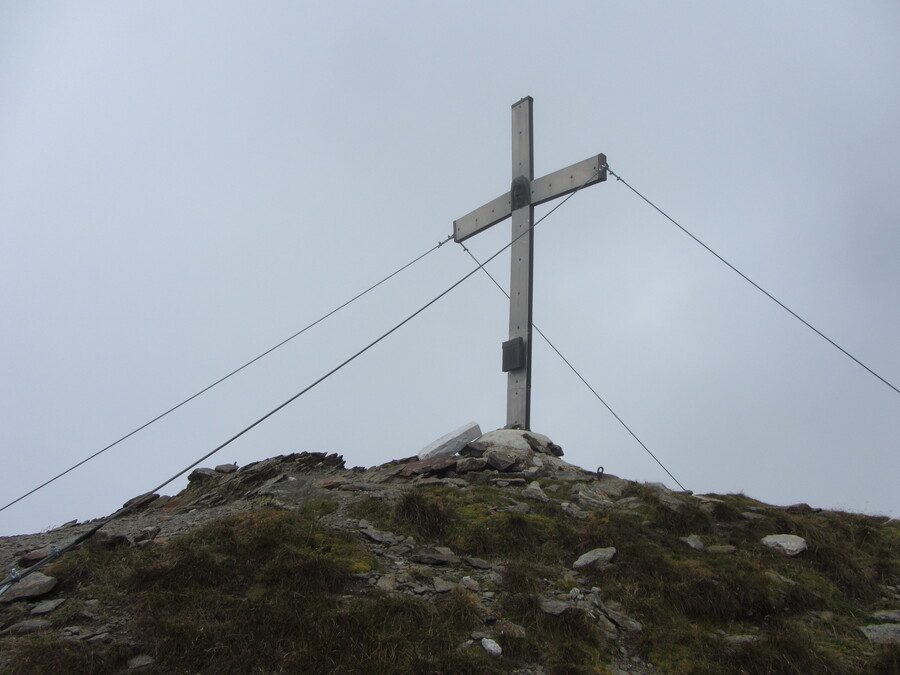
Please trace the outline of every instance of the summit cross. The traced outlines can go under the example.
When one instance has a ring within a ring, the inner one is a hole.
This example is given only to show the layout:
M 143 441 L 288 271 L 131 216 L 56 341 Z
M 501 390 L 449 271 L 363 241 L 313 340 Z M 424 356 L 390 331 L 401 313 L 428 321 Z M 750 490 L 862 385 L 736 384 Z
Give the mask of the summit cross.
M 508 372 L 507 407 L 507 427 L 530 430 L 533 262 L 534 224 L 533 211 L 535 206 L 607 179 L 606 155 L 599 154 L 535 180 L 533 169 L 533 127 L 532 118 L 533 98 L 525 97 L 512 106 L 512 181 L 510 191 L 475 210 L 454 222 L 454 240 L 458 243 L 510 217 L 512 225 L 510 296 L 509 340 L 503 343 L 503 372 Z

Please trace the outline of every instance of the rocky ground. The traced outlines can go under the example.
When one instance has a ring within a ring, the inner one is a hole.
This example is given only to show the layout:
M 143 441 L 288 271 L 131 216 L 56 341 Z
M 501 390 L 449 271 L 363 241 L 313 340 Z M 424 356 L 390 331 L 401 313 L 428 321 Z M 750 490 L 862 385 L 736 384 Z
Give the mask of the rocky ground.
M 506 504 L 496 509 L 528 514 L 539 503 L 555 503 L 576 522 L 606 510 L 632 513 L 639 524 L 642 499 L 627 495 L 630 482 L 610 475 L 598 475 L 562 461 L 562 450 L 543 435 L 511 430 L 498 430 L 465 445 L 458 453 L 400 460 L 368 469 L 345 467 L 341 456 L 318 453 L 303 453 L 276 457 L 243 467 L 227 465 L 193 471 L 188 488 L 177 496 L 141 495 L 128 503 L 134 509 L 105 526 L 96 537 L 107 546 L 159 547 L 221 516 L 272 506 L 292 508 L 320 499 L 338 506 L 319 520 L 328 527 L 352 532 L 379 561 L 378 570 L 360 574 L 360 581 L 380 592 L 431 598 L 462 588 L 476 595 L 483 608 L 484 625 L 469 636 L 467 644 L 494 653 L 501 649 L 497 641 L 523 633 L 526 629 L 504 618 L 498 607 L 500 579 L 505 561 L 461 555 L 447 547 L 435 545 L 377 527 L 366 519 L 350 515 L 360 499 L 374 498 L 392 505 L 407 490 L 434 485 L 462 491 L 474 486 L 490 486 L 504 492 Z M 64 609 L 67 597 L 55 589 L 55 579 L 36 572 L 0 597 L 0 665 L 12 663 L 18 636 L 55 631 L 61 639 L 97 644 L 139 645 L 138 638 L 130 633 L 128 612 L 99 598 L 86 598 L 83 609 L 63 626 L 52 618 Z M 545 581 L 540 600 L 542 612 L 555 617 L 576 609 L 588 615 L 607 639 L 620 646 L 610 671 L 621 675 L 659 673 L 650 663 L 629 651 L 631 639 L 645 629 L 640 620 L 629 616 L 622 606 L 603 598 L 599 589 L 591 585 L 584 572 L 616 561 L 615 546 L 573 552 L 575 560 L 559 579 Z M 90 528 L 93 524 L 72 522 L 46 533 L 0 538 L 0 569 L 25 569 Z M 860 628 L 873 644 L 900 644 L 900 609 L 882 610 L 869 625 Z M 689 503 L 711 511 L 717 499 L 671 491 L 662 485 L 643 486 L 674 511 Z M 773 532 L 760 543 L 789 556 L 802 555 L 808 543 L 796 535 Z M 683 545 L 715 557 L 733 555 L 735 546 L 705 542 L 700 534 L 681 537 Z M 129 661 L 129 669 L 139 670 L 154 664 L 150 654 L 138 654 Z M 765 508 L 756 507 L 740 514 L 747 521 L 763 518 Z M 722 635 L 737 644 L 759 639 L 750 635 Z M 515 672 L 545 673 L 542 664 L 530 664 Z M 900 608 L 900 594 L 895 586 L 884 591 Z

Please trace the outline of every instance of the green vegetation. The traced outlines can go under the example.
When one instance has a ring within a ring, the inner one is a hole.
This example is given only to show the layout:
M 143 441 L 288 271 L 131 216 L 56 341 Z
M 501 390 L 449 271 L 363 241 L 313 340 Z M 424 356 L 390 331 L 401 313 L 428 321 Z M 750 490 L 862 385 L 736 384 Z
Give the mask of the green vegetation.
M 883 599 L 886 586 L 900 586 L 900 530 L 878 518 L 853 514 L 767 507 L 743 495 L 720 495 L 707 502 L 684 498 L 681 505 L 647 485 L 628 488 L 633 508 L 595 511 L 582 521 L 566 513 L 557 501 L 523 503 L 515 491 L 488 487 L 432 487 L 408 489 L 392 501 L 361 496 L 343 513 L 421 543 L 451 547 L 455 553 L 488 559 L 499 573 L 481 585 L 497 598 L 489 609 L 482 597 L 461 587 L 428 598 L 376 590 L 367 574 L 381 567 L 355 532 L 324 528 L 319 519 L 337 510 L 337 503 L 319 498 L 294 511 L 264 508 L 213 522 L 167 544 L 141 548 L 87 546 L 61 559 L 51 570 L 69 600 L 49 617 L 57 628 L 76 624 L 89 613 L 88 599 L 97 599 L 131 617 L 128 632 L 140 642 L 130 648 L 61 641 L 48 633 L 15 638 L 16 659 L 7 670 L 12 673 L 77 672 L 121 673 L 128 658 L 144 652 L 156 660 L 146 672 L 165 673 L 494 673 L 540 662 L 549 673 L 605 673 L 622 646 L 667 673 L 834 674 L 900 672 L 899 650 L 872 646 L 859 631 L 874 610 L 896 606 Z M 574 607 L 553 615 L 541 603 L 576 586 L 585 591 L 595 586 L 606 605 L 641 622 L 644 630 L 611 638 L 587 611 Z M 793 559 L 762 545 L 759 539 L 773 533 L 797 534 L 808 541 L 810 549 Z M 572 571 L 575 557 L 596 547 L 615 547 L 618 551 L 610 566 Z M 407 571 L 414 582 L 429 585 L 438 575 L 456 579 L 471 571 L 411 565 Z M 488 626 L 504 650 L 501 659 L 490 656 L 469 638 Z M 733 552 L 696 551 L 678 538 L 699 533 L 706 546 L 733 546 Z M 553 497 L 571 494 L 571 486 L 562 482 Z M 544 478 L 545 490 L 558 484 Z M 748 508 L 759 516 L 748 520 Z

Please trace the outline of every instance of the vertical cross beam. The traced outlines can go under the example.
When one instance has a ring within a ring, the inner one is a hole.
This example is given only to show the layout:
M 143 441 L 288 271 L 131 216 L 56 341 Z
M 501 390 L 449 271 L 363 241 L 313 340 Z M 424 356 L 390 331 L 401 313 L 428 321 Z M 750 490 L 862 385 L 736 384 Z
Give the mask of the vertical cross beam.
M 530 430 L 531 362 L 532 349 L 533 229 L 533 210 L 536 206 L 607 179 L 606 155 L 599 154 L 535 180 L 533 170 L 533 150 L 532 97 L 526 97 L 512 106 L 512 183 L 510 191 L 494 199 L 454 222 L 454 240 L 459 243 L 510 217 L 512 222 L 509 340 L 503 344 L 503 371 L 508 373 L 507 425 Z
M 516 426 L 523 429 L 530 429 L 530 413 L 531 383 L 533 259 L 532 255 L 534 239 L 533 220 L 533 206 L 531 202 L 531 182 L 534 178 L 533 163 L 533 123 L 532 119 L 533 99 L 527 96 L 512 106 L 512 146 L 511 231 L 512 243 L 511 247 L 509 341 L 516 343 L 520 337 L 522 342 L 518 348 L 524 356 L 524 366 L 508 370 L 507 415 L 507 426 Z

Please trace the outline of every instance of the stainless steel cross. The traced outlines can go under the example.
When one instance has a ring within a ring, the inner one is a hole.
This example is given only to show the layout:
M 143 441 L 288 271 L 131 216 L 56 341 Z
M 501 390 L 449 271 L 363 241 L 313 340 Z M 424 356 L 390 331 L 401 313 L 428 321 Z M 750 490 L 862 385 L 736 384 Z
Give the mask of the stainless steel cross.
M 606 156 L 600 154 L 535 180 L 533 176 L 533 129 L 532 118 L 533 98 L 525 97 L 512 106 L 512 179 L 511 190 L 454 222 L 454 240 L 460 242 L 510 217 L 512 223 L 509 340 L 503 343 L 503 371 L 508 373 L 507 426 L 530 430 L 533 260 L 533 210 L 535 206 L 607 179 Z

